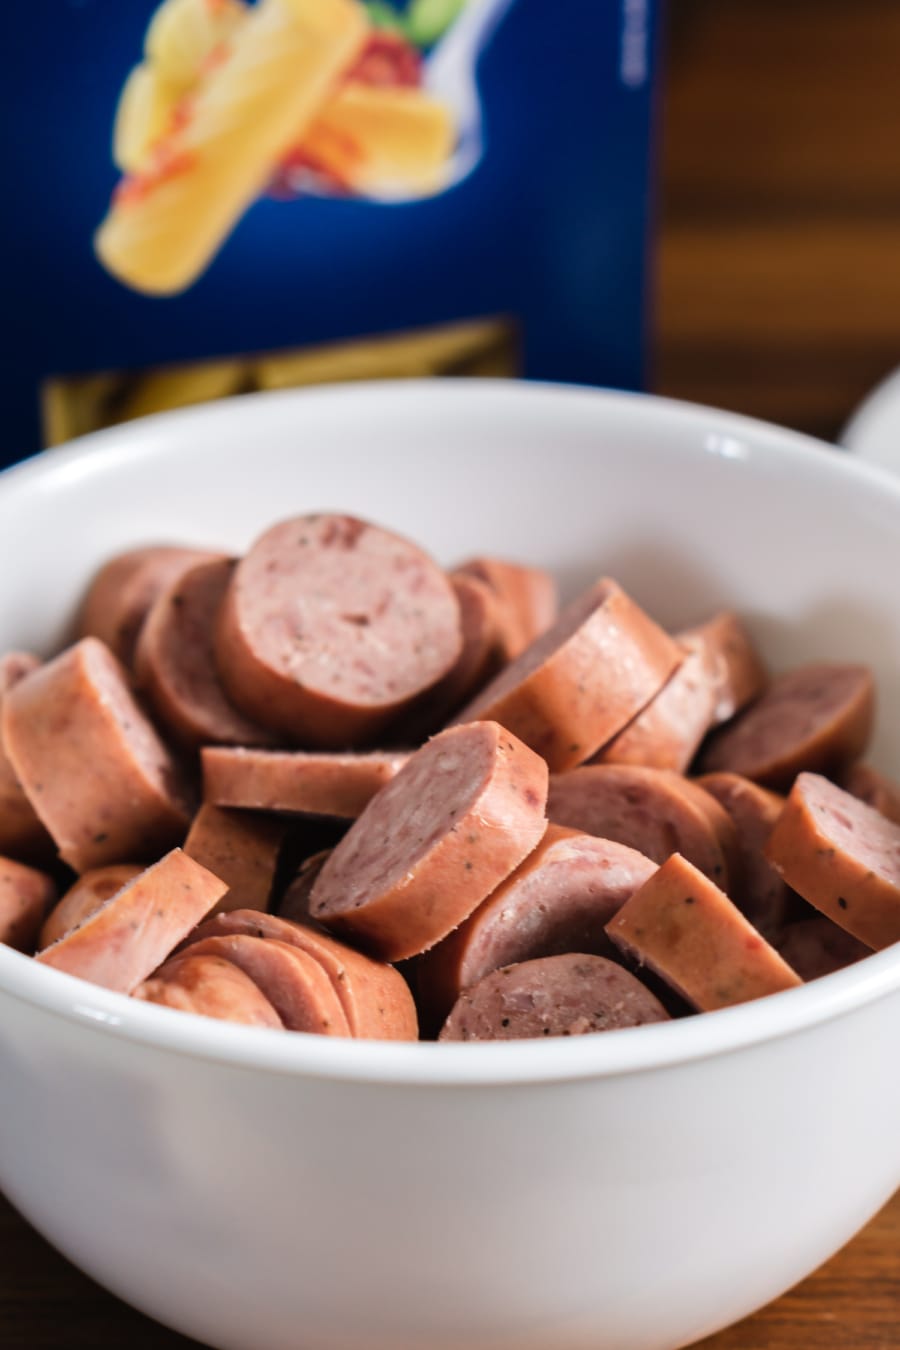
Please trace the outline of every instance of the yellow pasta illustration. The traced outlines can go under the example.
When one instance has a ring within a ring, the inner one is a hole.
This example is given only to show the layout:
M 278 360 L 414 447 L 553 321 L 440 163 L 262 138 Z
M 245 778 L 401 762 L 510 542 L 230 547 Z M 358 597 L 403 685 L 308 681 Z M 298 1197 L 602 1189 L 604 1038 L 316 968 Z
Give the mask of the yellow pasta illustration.
M 368 32 L 364 11 L 355 0 L 260 0 L 249 12 L 225 60 L 218 62 L 197 87 L 185 123 L 156 146 L 152 166 L 124 183 L 94 241 L 98 256 L 110 272 L 138 290 L 165 296 L 185 288 L 200 274 L 245 210 L 266 185 L 274 166 L 315 118 L 338 76 L 360 50 Z
M 223 44 L 228 43 L 247 16 L 249 10 L 242 0 L 164 0 L 154 15 L 145 39 L 145 58 L 165 81 L 184 87 L 193 84 L 207 59 Z
M 116 115 L 113 134 L 113 157 L 117 166 L 125 173 L 138 173 L 145 167 L 149 160 L 154 145 L 173 128 L 177 107 L 183 95 L 182 87 L 169 81 L 155 68 L 147 63 L 140 63 L 131 73 L 123 89 Z

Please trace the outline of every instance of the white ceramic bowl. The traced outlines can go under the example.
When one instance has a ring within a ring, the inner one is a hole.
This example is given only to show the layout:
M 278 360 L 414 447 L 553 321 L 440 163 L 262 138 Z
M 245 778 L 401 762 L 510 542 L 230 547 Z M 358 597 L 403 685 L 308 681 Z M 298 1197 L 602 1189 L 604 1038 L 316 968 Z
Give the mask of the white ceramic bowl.
M 684 1022 L 553 1042 L 436 1046 L 347 1042 L 239 1028 L 129 1001 L 0 950 L 0 1183 L 31 1222 L 92 1277 L 159 1320 L 225 1350 L 673 1350 L 749 1313 L 807 1274 L 861 1227 L 900 1184 L 900 946 L 798 991 Z M 478 549 L 519 556 L 553 568 L 568 588 L 610 571 L 666 624 L 695 620 L 726 603 L 747 615 L 775 666 L 816 656 L 871 661 L 882 690 L 877 759 L 900 766 L 900 482 L 798 436 L 733 416 L 646 397 L 479 382 L 359 387 L 256 397 L 108 431 L 19 468 L 0 479 L 1 644 L 52 646 L 92 566 L 122 545 L 163 536 L 240 549 L 270 520 L 313 509 L 341 508 L 409 532 L 447 561 Z

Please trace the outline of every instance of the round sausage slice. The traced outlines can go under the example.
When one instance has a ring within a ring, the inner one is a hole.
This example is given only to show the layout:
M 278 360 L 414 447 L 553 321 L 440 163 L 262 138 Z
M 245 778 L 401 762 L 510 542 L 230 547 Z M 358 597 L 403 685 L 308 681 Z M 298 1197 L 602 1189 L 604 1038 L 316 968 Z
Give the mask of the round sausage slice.
M 557 591 L 553 578 L 543 570 L 491 557 L 479 557 L 459 565 L 451 574 L 451 580 L 467 578 L 479 581 L 491 589 L 498 602 L 500 627 L 499 634 L 502 661 L 513 660 L 538 637 L 553 625 L 558 614 Z
M 286 828 L 283 822 L 257 813 L 224 810 L 204 802 L 194 819 L 184 844 L 184 852 L 228 884 L 228 890 L 216 906 L 217 910 L 244 909 L 264 910 L 268 907 Z
M 625 903 L 607 926 L 607 933 L 621 950 L 660 976 L 697 1011 L 710 1011 L 755 999 L 801 985 L 801 979 L 755 929 L 718 887 L 677 852 Z
M 723 772 L 705 775 L 694 781 L 717 800 L 733 821 L 735 827 L 739 860 L 739 875 L 731 896 L 746 916 L 763 935 L 771 939 L 787 920 L 792 897 L 790 890 L 765 856 L 764 850 L 769 836 L 784 806 L 784 798 L 739 775 Z
M 624 844 L 659 864 L 678 851 L 719 884 L 729 884 L 729 863 L 734 872 L 737 847 L 733 823 L 716 801 L 695 784 L 670 771 L 630 765 L 589 765 L 550 778 L 547 814 L 552 822 Z
M 219 806 L 318 815 L 347 819 L 356 819 L 374 795 L 393 778 L 409 757 L 406 752 L 380 752 L 358 753 L 269 751 L 237 748 L 207 747 L 202 752 L 204 797 Z
M 158 596 L 147 615 L 138 639 L 134 661 L 137 680 L 158 719 L 176 741 L 191 748 L 209 743 L 229 745 L 274 745 L 274 735 L 244 716 L 226 697 L 215 667 L 213 643 L 217 615 L 236 564 L 225 558 L 197 565 L 182 573 Z
M 30 955 L 36 950 L 39 932 L 45 916 L 56 897 L 56 888 L 52 880 L 42 872 L 5 857 L 0 857 L 0 942 Z
M 552 771 L 560 771 L 584 761 L 628 723 L 651 700 L 679 664 L 683 655 L 677 644 L 625 595 L 614 581 L 602 579 L 565 609 L 556 624 L 513 661 L 457 716 L 460 723 L 489 719 L 499 721 L 546 760 Z
M 346 1017 L 329 978 L 318 962 L 304 951 L 277 940 L 240 935 L 207 937 L 190 945 L 189 952 L 191 956 L 215 956 L 232 963 L 253 981 L 271 1005 L 287 1030 L 323 1035 L 348 1037 L 350 1033 Z
M 523 962 L 498 969 L 462 994 L 438 1036 L 441 1041 L 484 1041 L 579 1035 L 670 1020 L 669 1015 L 659 1000 L 622 966 L 602 957 L 589 954 L 564 954 Z
M 300 865 L 294 877 L 286 888 L 280 901 L 275 907 L 280 918 L 301 924 L 308 924 L 314 922 L 309 913 L 309 902 L 313 886 L 332 849 L 321 850 L 305 859 Z
M 295 947 L 317 961 L 330 980 L 346 1017 L 350 1035 L 359 1038 L 391 1040 L 416 1040 L 418 1035 L 416 1008 L 406 982 L 393 967 L 365 956 L 323 932 L 268 914 L 236 910 L 207 919 L 189 938 L 183 950 L 191 952 L 195 943 L 210 937 L 245 936 L 277 941 Z
M 400 960 L 427 950 L 463 921 L 535 847 L 545 831 L 546 763 L 495 722 L 478 722 L 444 731 L 411 756 L 402 770 L 373 800 L 330 855 L 314 884 L 310 900 L 310 916 L 362 944 L 387 961 Z
M 145 869 L 139 865 L 123 863 L 87 871 L 80 876 L 49 913 L 40 933 L 38 946 L 42 949 L 56 942 L 85 921 Z
M 149 861 L 183 839 L 189 818 L 185 789 L 173 758 L 132 696 L 125 672 L 108 649 L 96 638 L 86 638 L 23 679 L 8 693 L 3 706 L 3 741 L 16 774 L 32 805 L 56 843 L 62 859 L 79 872 L 126 859 Z
M 804 981 L 816 979 L 855 963 L 871 953 L 871 949 L 827 918 L 821 916 L 786 925 L 774 943 L 781 956 L 798 974 Z
M 768 841 L 766 855 L 788 884 L 824 915 L 876 951 L 900 941 L 900 826 L 818 774 L 800 773 Z
M 656 869 L 656 863 L 624 845 L 551 824 L 535 850 L 455 931 L 420 959 L 416 975 L 422 1002 L 442 1020 L 461 993 L 497 968 L 541 957 L 574 952 L 607 955 L 612 949 L 603 927 L 627 899 Z
M 680 640 L 689 645 L 694 639 L 703 645 L 715 695 L 713 724 L 729 721 L 735 714 L 762 694 L 768 682 L 767 671 L 743 622 L 731 611 L 722 611 L 704 623 L 683 631 L 678 635 Z
M 714 735 L 701 760 L 703 771 L 731 771 L 775 789 L 787 789 L 801 770 L 840 777 L 853 761 L 861 756 L 870 740 L 874 711 L 874 686 L 871 672 L 864 666 L 816 664 L 789 671 L 775 679 L 766 693 L 732 724 Z
M 284 1030 L 284 1026 L 271 1004 L 252 980 L 236 965 L 219 957 L 187 954 L 169 960 L 134 991 L 134 998 L 191 1013 L 246 1025 Z
M 52 840 L 31 805 L 17 778 L 12 765 L 0 742 L 0 853 L 10 855 L 29 862 L 44 862 L 55 852 Z M 8 691 L 40 665 L 38 658 L 28 653 L 10 652 L 0 658 L 0 709 Z
M 127 551 L 115 556 L 95 574 L 81 606 L 76 625 L 77 637 L 99 637 L 126 666 L 131 665 L 140 631 L 146 616 L 158 596 L 188 569 L 222 555 L 180 546 L 149 546 Z
M 370 741 L 407 703 L 443 678 L 459 658 L 462 644 L 457 600 L 447 577 L 420 548 L 390 532 L 347 516 L 315 515 L 282 522 L 266 532 L 237 566 L 220 612 L 216 645 L 219 673 L 231 698 L 249 717 L 293 739 L 314 746 L 340 748 Z
M 900 785 L 868 764 L 859 763 L 853 766 L 846 776 L 842 785 L 850 793 L 878 811 L 895 824 L 900 825 Z

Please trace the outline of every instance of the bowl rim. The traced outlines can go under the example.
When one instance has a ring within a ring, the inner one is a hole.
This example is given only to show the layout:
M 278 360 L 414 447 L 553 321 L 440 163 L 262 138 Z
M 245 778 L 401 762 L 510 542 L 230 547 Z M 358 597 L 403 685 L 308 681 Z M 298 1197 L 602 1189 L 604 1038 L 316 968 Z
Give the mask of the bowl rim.
M 900 992 L 900 947 L 899 943 L 852 966 L 798 988 L 735 1007 L 667 1023 L 563 1040 L 446 1044 L 351 1040 L 244 1027 L 137 1001 L 44 966 L 7 947 L 0 947 L 0 994 L 95 1031 L 184 1056 L 261 1071 L 370 1084 L 395 1083 L 417 1088 L 499 1086 L 606 1078 L 686 1064 L 803 1032 Z M 463 400 L 498 410 L 529 403 L 594 407 L 602 420 L 604 413 L 640 422 L 662 418 L 697 430 L 710 453 L 731 456 L 742 438 L 750 441 L 750 454 L 777 453 L 807 464 L 841 482 L 865 483 L 900 506 L 900 478 L 877 465 L 834 451 L 815 438 L 748 417 L 669 398 L 572 385 L 485 379 L 443 381 L 434 379 L 374 382 L 262 393 L 159 414 L 141 421 L 95 432 L 13 466 L 0 475 L 0 495 L 86 471 L 88 461 L 97 469 L 139 453 L 158 454 L 159 433 L 186 425 L 195 433 L 201 423 L 212 443 L 216 426 L 223 418 L 253 422 L 269 410 L 277 416 L 316 401 L 351 401 L 383 413 L 385 403 L 419 400 L 434 405 Z

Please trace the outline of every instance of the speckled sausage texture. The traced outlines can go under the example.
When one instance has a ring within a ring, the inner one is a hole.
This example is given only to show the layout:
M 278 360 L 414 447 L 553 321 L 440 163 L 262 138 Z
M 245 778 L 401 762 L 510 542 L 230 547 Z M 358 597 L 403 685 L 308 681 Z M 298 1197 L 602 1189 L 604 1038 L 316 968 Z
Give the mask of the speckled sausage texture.
M 416 1009 L 409 988 L 401 975 L 391 966 L 363 955 L 324 932 L 271 915 L 247 911 L 233 911 L 207 920 L 190 936 L 183 952 L 190 952 L 196 942 L 212 937 L 242 936 L 277 941 L 297 948 L 316 961 L 328 976 L 346 1018 L 349 1034 L 358 1038 L 390 1040 L 416 1040 L 418 1033 Z
M 218 670 L 230 697 L 248 716 L 302 745 L 344 749 L 370 741 L 412 700 L 443 678 L 458 660 L 462 645 L 458 603 L 448 578 L 420 548 L 402 538 L 349 516 L 315 515 L 282 522 L 266 532 L 237 566 L 219 615 L 216 648 Z
M 799 775 L 767 844 L 767 856 L 787 883 L 828 918 L 876 951 L 900 941 L 900 828 L 872 808 L 819 775 L 806 773 Z
M 137 861 L 151 860 L 183 839 L 189 818 L 185 792 L 173 758 L 133 698 L 122 667 L 100 640 L 88 637 L 21 680 L 8 694 L 3 705 L 3 738 L 9 758 L 29 800 L 56 843 L 62 859 L 79 872 L 126 859 Z
M 588 954 L 563 954 L 506 966 L 492 973 L 461 995 L 438 1037 L 442 1041 L 484 1041 L 579 1035 L 666 1021 L 670 1017 L 658 999 L 624 968 L 605 958 Z
M 34 811 L 18 780 L 4 748 L 0 742 L 0 852 L 30 862 L 45 862 L 52 856 L 55 850 L 52 840 Z M 38 668 L 40 663 L 37 657 L 25 652 L 9 652 L 0 659 L 0 714 L 7 693 L 27 675 Z
M 133 879 L 79 926 L 37 955 L 39 962 L 118 992 L 129 994 L 153 972 L 223 896 L 227 886 L 177 848 Z
M 656 973 L 699 1011 L 712 1011 L 799 986 L 803 982 L 722 892 L 702 872 L 676 853 L 618 911 L 605 930 L 621 950 Z
M 478 722 L 446 730 L 415 753 L 397 776 L 373 800 L 329 857 L 315 882 L 310 899 L 310 916 L 390 962 L 426 951 L 461 923 L 539 843 L 546 826 L 547 767 L 543 760 L 495 722 Z
M 234 563 L 227 559 L 219 559 L 188 569 L 158 596 L 147 615 L 138 638 L 134 661 L 137 681 L 160 722 L 175 741 L 192 748 L 205 743 L 248 746 L 276 744 L 275 735 L 244 716 L 227 698 L 216 671 L 213 649 L 216 620 L 221 603 L 232 576 Z
M 279 1030 L 284 1030 L 282 1021 L 256 984 L 236 965 L 217 956 L 185 954 L 171 959 L 134 991 L 133 998 L 187 1012 L 246 1025 Z
M 56 888 L 51 878 L 37 870 L 6 857 L 0 857 L 0 943 L 11 946 L 30 955 L 34 952 L 38 942 L 38 934 L 46 914 L 56 898 Z
M 611 954 L 611 945 L 603 927 L 627 899 L 656 871 L 656 864 L 630 847 L 551 824 L 535 850 L 455 931 L 421 958 L 416 972 L 421 1001 L 440 1019 L 445 1017 L 461 992 L 498 968 L 546 956 L 570 953 Z
M 491 719 L 500 722 L 545 759 L 555 773 L 581 763 L 614 736 L 655 696 L 683 658 L 682 650 L 612 580 L 602 579 L 565 609 L 556 624 L 508 666 L 458 715 L 457 722 Z
M 202 753 L 204 797 L 218 806 L 327 816 L 344 819 L 356 819 L 380 789 L 393 778 L 409 757 L 406 752 L 347 753 L 272 751 L 235 748 L 206 747 Z
M 735 826 L 740 864 L 739 873 L 731 893 L 734 900 L 758 930 L 769 938 L 778 933 L 788 918 L 792 899 L 796 905 L 800 903 L 765 856 L 765 845 L 784 805 L 784 798 L 739 775 L 724 772 L 702 776 L 696 780 L 698 786 L 715 798 L 731 818 Z
M 193 548 L 160 545 L 134 549 L 115 556 L 96 573 L 83 600 L 76 623 L 77 637 L 93 636 L 104 642 L 125 666 L 131 666 L 141 628 L 149 610 L 159 595 L 188 569 L 222 556 Z
M 778 790 L 787 790 L 799 772 L 810 771 L 838 778 L 862 755 L 871 737 L 875 700 L 872 673 L 863 666 L 818 664 L 797 668 L 776 678 L 766 693 L 730 725 L 713 736 L 700 761 L 704 772 L 731 771 Z
M 39 935 L 39 948 L 46 948 L 86 920 L 145 869 L 141 865 L 122 863 L 87 871 L 70 887 L 47 916 Z
M 287 826 L 273 817 L 251 812 L 228 811 L 204 802 L 194 819 L 184 844 L 185 853 L 227 883 L 228 889 L 215 908 L 220 911 L 235 909 L 267 909 Z

